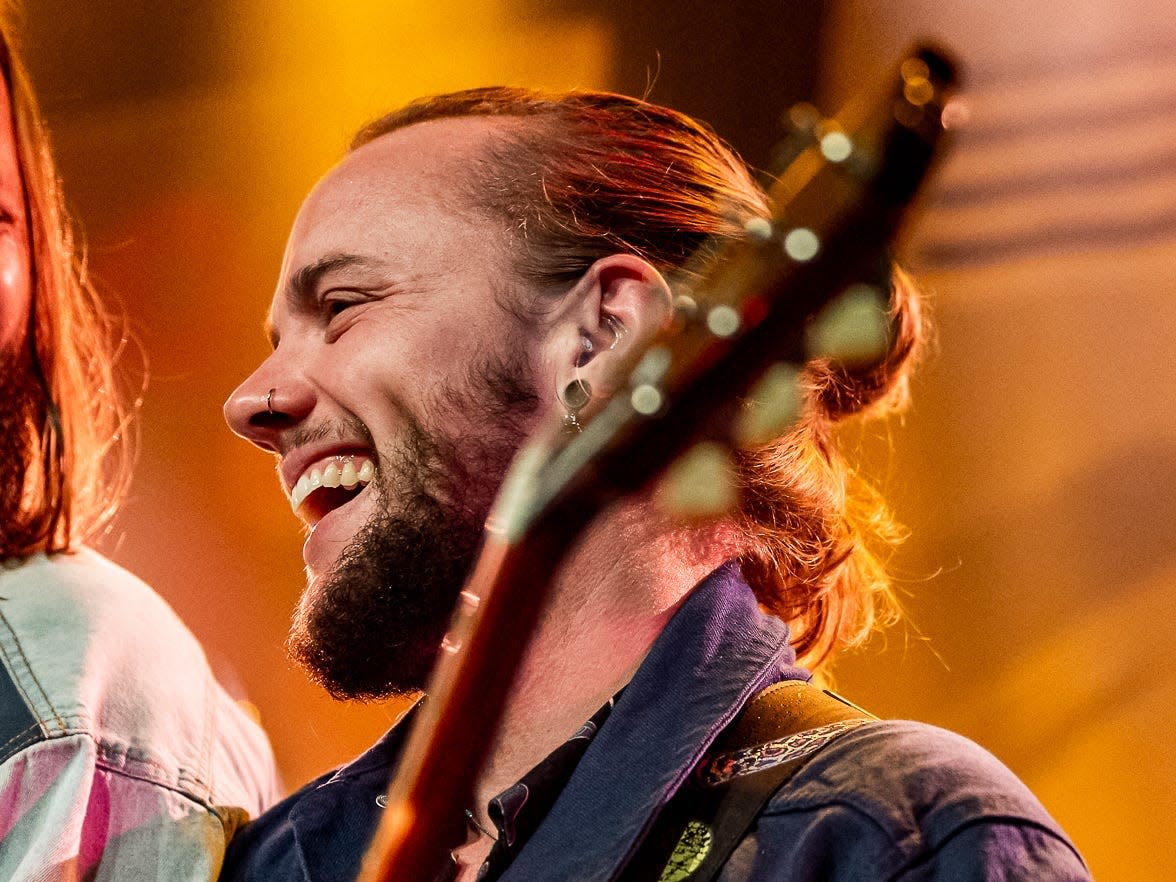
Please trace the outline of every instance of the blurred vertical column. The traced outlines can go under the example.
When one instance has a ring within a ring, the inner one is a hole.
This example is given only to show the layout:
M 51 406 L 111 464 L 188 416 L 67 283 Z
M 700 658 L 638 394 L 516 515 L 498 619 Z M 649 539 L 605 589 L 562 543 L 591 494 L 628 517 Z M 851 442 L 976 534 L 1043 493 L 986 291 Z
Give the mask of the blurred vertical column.
M 928 200 L 905 257 L 933 295 L 939 344 L 916 390 L 916 410 L 896 441 L 890 495 L 914 534 L 898 565 L 922 639 L 850 663 L 843 676 L 873 691 L 884 710 L 922 716 L 964 731 L 991 748 L 1024 777 L 1074 836 L 1100 880 L 1170 879 L 1167 843 L 1176 842 L 1176 764 L 1168 743 L 1176 725 L 1176 628 L 1176 338 L 1176 11 L 1167 0 L 1078 0 L 1066 3 L 842 0 L 830 4 L 826 45 L 828 106 L 834 107 L 869 78 L 879 76 L 913 37 L 932 37 L 957 51 L 965 63 L 970 120 Z

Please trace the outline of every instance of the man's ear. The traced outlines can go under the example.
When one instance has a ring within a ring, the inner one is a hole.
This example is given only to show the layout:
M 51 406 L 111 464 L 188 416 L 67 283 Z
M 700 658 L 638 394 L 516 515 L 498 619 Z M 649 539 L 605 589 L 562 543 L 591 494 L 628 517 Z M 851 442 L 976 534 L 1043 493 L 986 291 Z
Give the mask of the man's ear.
M 666 280 L 648 261 L 631 254 L 618 253 L 597 260 L 583 275 L 567 298 L 569 323 L 564 326 L 574 333 L 574 338 L 566 348 L 557 372 L 561 390 L 578 380 L 588 383 L 592 399 L 608 398 L 624 378 L 618 375 L 618 367 L 635 347 L 642 347 L 671 320 L 672 312 L 672 296 Z

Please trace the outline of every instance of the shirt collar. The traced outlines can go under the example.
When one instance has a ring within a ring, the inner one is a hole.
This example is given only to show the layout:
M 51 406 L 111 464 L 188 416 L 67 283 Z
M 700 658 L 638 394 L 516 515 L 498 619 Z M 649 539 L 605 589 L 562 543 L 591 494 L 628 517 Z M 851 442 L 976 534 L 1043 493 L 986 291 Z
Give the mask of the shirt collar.
M 613 696 L 577 732 L 513 785 L 490 801 L 488 813 L 497 830 L 497 839 L 478 875 L 478 881 L 497 879 L 526 845 L 561 793 L 589 745 L 610 715 L 617 698 Z
M 610 878 L 620 869 L 655 815 L 746 701 L 767 684 L 780 679 L 808 679 L 808 672 L 795 666 L 795 654 L 787 644 L 788 628 L 780 619 L 762 613 L 736 562 L 720 567 L 695 588 L 662 632 L 605 724 L 588 747 L 558 800 L 506 875 L 507 879 L 560 878 Z

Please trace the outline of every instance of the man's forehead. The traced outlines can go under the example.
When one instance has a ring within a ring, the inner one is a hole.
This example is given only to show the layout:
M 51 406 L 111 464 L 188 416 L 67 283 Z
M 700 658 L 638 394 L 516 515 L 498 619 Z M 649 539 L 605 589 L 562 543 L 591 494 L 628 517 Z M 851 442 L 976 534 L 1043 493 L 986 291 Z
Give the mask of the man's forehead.
M 475 207 L 470 198 L 470 175 L 478 157 L 504 125 L 500 119 L 481 117 L 457 117 L 417 123 L 382 135 L 354 150 L 320 180 L 303 203 L 294 224 L 288 245 L 286 271 L 296 271 L 298 267 L 289 261 L 302 252 L 312 260 L 326 252 L 348 248 L 348 242 L 338 240 L 354 234 L 353 226 L 361 227 L 391 216 L 391 212 L 413 211 L 465 215 Z
M 362 203 L 374 192 L 390 191 L 402 197 L 425 195 L 443 199 L 451 198 L 464 191 L 474 164 L 505 126 L 503 119 L 487 117 L 454 117 L 416 123 L 380 136 L 352 151 L 320 181 L 307 200 L 336 199 Z
M 290 282 L 310 267 L 338 254 L 370 254 L 381 249 L 378 235 L 381 225 L 395 226 L 397 218 L 448 217 L 463 223 L 473 207 L 469 201 L 468 177 L 473 161 L 508 124 L 499 118 L 467 116 L 424 121 L 384 134 L 354 150 L 320 180 L 304 202 L 294 222 L 283 259 L 280 276 L 266 323 L 270 329 L 290 292 Z M 410 224 L 401 224 L 398 232 L 409 237 L 417 233 Z M 390 267 L 398 260 L 395 252 L 380 255 Z

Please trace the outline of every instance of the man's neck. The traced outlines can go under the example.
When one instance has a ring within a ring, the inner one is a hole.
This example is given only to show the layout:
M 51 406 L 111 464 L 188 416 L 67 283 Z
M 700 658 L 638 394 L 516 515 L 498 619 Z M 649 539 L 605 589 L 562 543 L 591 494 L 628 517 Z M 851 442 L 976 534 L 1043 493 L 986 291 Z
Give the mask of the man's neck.
M 550 600 L 530 644 L 516 683 L 504 710 L 503 723 L 476 790 L 476 811 L 483 819 L 487 802 L 520 778 L 568 738 L 633 676 L 664 626 L 694 585 L 731 552 L 731 546 L 711 533 L 688 542 L 657 527 L 646 506 L 629 505 L 597 523 L 558 575 Z

